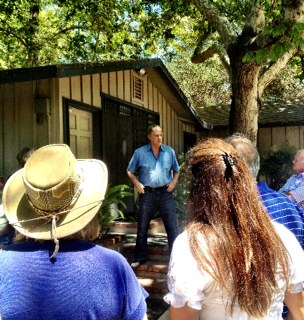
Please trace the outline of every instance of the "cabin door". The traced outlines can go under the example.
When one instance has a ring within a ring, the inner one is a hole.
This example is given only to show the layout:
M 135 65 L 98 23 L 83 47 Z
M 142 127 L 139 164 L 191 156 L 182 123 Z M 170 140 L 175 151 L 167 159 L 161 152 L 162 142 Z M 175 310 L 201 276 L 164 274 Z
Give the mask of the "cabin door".
M 93 158 L 93 117 L 91 112 L 86 111 L 74 108 L 69 106 L 69 119 L 70 141 L 70 147 L 76 158 L 81 159 L 89 159 Z

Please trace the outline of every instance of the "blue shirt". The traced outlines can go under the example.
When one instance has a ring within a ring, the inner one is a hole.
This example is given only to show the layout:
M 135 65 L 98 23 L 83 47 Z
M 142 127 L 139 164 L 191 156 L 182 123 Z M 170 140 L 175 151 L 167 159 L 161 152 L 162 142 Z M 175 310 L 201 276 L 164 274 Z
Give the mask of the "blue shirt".
M 279 191 L 280 192 L 288 192 L 304 186 L 304 173 L 300 173 L 292 175 L 289 179 L 288 179 L 284 185 Z
M 150 143 L 137 149 L 134 153 L 131 159 L 127 169 L 129 171 L 133 174 L 137 175 L 140 182 L 145 186 L 154 187 L 152 188 L 161 187 L 167 185 L 172 181 L 173 177 L 173 172 L 179 172 L 179 167 L 174 150 L 170 147 L 166 145 L 161 145 L 160 151 L 157 159 L 155 157 Z
M 291 192 L 291 193 L 300 206 L 304 209 L 304 201 L 303 203 L 304 197 L 303 193 L 304 181 L 304 173 L 300 173 L 292 175 L 289 179 L 288 179 L 284 185 L 279 191 L 280 192 L 284 193 Z
M 60 249 L 55 261 L 50 261 L 49 256 L 54 249 L 54 244 L 51 240 L 42 243 L 31 241 L 7 246 L 0 254 L 1 283 L 0 288 L 0 311 L 1 319 L 12 320 L 112 320 L 142 320 L 147 308 L 145 299 L 148 294 L 140 285 L 132 269 L 124 257 L 117 252 L 83 241 L 74 240 L 68 241 L 60 240 Z
M 258 183 L 258 187 L 263 203 L 272 219 L 277 222 L 284 225 L 287 228 L 295 235 L 304 250 L 304 213 L 300 207 L 293 201 L 289 197 L 282 193 L 270 189 L 266 183 Z

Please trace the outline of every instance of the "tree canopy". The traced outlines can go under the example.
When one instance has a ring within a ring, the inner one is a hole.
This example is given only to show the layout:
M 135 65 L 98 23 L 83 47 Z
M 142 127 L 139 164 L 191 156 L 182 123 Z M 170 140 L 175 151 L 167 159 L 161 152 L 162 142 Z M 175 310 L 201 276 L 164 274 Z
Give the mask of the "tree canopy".
M 272 94 L 277 86 L 284 86 L 284 82 L 276 81 L 287 64 L 293 62 L 298 78 L 302 77 L 303 56 L 304 0 L 175 0 L 66 0 L 0 0 L 0 68 L 4 69 L 62 63 L 87 62 L 97 62 L 110 59 L 131 59 L 159 56 L 167 63 L 177 78 L 181 75 L 182 85 L 194 101 L 200 101 L 198 104 L 226 102 L 231 99 L 230 130 L 242 132 L 255 141 L 257 133 L 258 115 L 265 93 Z M 205 85 L 203 90 L 199 93 L 199 86 Z M 197 86 L 197 90 L 190 89 Z
M 148 56 L 143 47 L 143 42 L 136 39 L 136 23 L 130 17 L 131 10 L 130 1 L 124 0 L 120 1 L 108 0 L 99 1 L 95 0 L 65 1 L 59 0 L 0 0 L 0 36 L 0 68 L 5 69 L 21 67 L 29 67 L 60 63 L 97 62 L 109 59 L 136 58 Z

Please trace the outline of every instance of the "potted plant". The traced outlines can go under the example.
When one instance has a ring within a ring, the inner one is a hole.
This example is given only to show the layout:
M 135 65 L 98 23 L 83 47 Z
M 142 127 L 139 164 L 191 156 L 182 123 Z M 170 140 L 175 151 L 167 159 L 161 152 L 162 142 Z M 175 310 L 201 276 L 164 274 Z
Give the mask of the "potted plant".
M 98 214 L 99 214 L 99 219 L 101 227 L 101 234 L 107 234 L 109 231 L 111 223 L 116 220 L 124 220 L 124 215 L 123 210 L 126 209 L 126 205 L 124 201 L 125 198 L 133 196 L 133 189 L 129 186 L 124 184 L 120 184 L 113 187 L 109 186 L 106 193 Z
M 179 224 L 181 231 L 186 226 L 188 217 L 187 212 L 187 201 L 189 193 L 189 183 L 186 176 L 185 163 L 186 159 L 186 155 L 187 154 L 183 153 L 177 156 L 179 164 L 180 164 L 180 170 L 179 179 L 175 189 L 174 192 L 175 203 L 176 207 Z

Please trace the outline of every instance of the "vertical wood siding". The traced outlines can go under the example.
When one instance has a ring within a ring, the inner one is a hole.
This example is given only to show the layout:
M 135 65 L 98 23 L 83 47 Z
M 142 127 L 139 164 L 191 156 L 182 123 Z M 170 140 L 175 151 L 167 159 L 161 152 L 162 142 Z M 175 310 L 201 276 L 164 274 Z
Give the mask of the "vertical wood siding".
M 71 77 L 70 80 L 71 99 L 75 100 L 76 101 L 83 102 L 83 98 L 81 86 L 82 84 L 81 80 L 83 79 L 80 77 Z
M 1 87 L 1 100 L 3 109 L 1 126 L 3 135 L 2 136 L 2 156 L 0 160 L 1 162 L 1 167 L 2 171 L 0 175 L 5 177 L 5 179 L 17 169 L 17 164 L 16 155 L 18 151 L 19 146 L 15 145 L 16 138 L 15 131 L 15 122 L 17 117 L 15 114 L 15 104 L 16 102 L 14 97 L 15 89 L 14 84 L 7 84 L 2 86 Z
M 50 93 L 49 79 L 48 81 L 31 81 L 20 83 L 5 84 L 0 86 L 1 120 L 0 127 L 1 133 L 1 142 L 0 175 L 6 179 L 18 169 L 18 163 L 16 159 L 17 153 L 25 146 L 36 148 L 49 143 L 49 124 L 48 117 L 44 115 L 38 118 L 35 112 L 35 97 L 49 97 Z
M 102 81 L 101 92 L 106 93 L 104 94 L 109 94 L 109 74 L 105 73 L 104 73 L 100 76 L 102 77 Z
M 0 127 L 2 139 L 0 139 L 0 175 L 6 178 L 18 169 L 18 164 L 16 158 L 17 153 L 25 146 L 37 148 L 50 143 L 60 143 L 64 142 L 63 103 L 63 97 L 98 108 L 102 108 L 101 92 L 106 94 L 160 114 L 160 124 L 164 132 L 164 142 L 174 148 L 177 154 L 183 152 L 183 132 L 196 133 L 194 124 L 186 121 L 178 116 L 168 101 L 151 81 L 148 76 L 144 78 L 144 84 L 143 101 L 132 100 L 132 70 L 108 73 L 41 80 L 0 85 Z M 50 115 L 44 115 L 38 118 L 34 111 L 35 97 L 45 97 L 50 99 Z
M 264 128 L 260 128 L 258 134 L 258 146 L 259 152 L 262 152 L 268 150 L 272 147 L 278 148 L 279 149 L 281 145 L 287 142 L 298 150 L 304 148 L 304 126 L 291 126 L 289 127 L 282 127 Z
M 124 77 L 124 73 L 123 71 L 119 71 L 118 73 L 117 71 L 117 98 L 122 99 L 120 100 L 125 100 L 125 86 Z
M 92 93 L 93 85 L 91 75 L 86 75 L 79 78 L 83 81 L 81 81 L 82 97 L 83 97 L 82 102 L 86 104 L 91 105 L 93 104 L 93 97 L 94 95 Z
M 123 75 L 124 77 L 124 100 L 130 103 L 131 103 L 131 75 L 130 71 L 124 71 Z
M 95 93 L 95 92 L 100 93 L 101 87 L 101 78 L 100 74 L 96 74 L 92 75 L 92 86 L 91 90 L 92 98 L 92 105 L 96 106 L 97 107 L 101 108 L 101 102 L 100 95 L 96 94 Z

